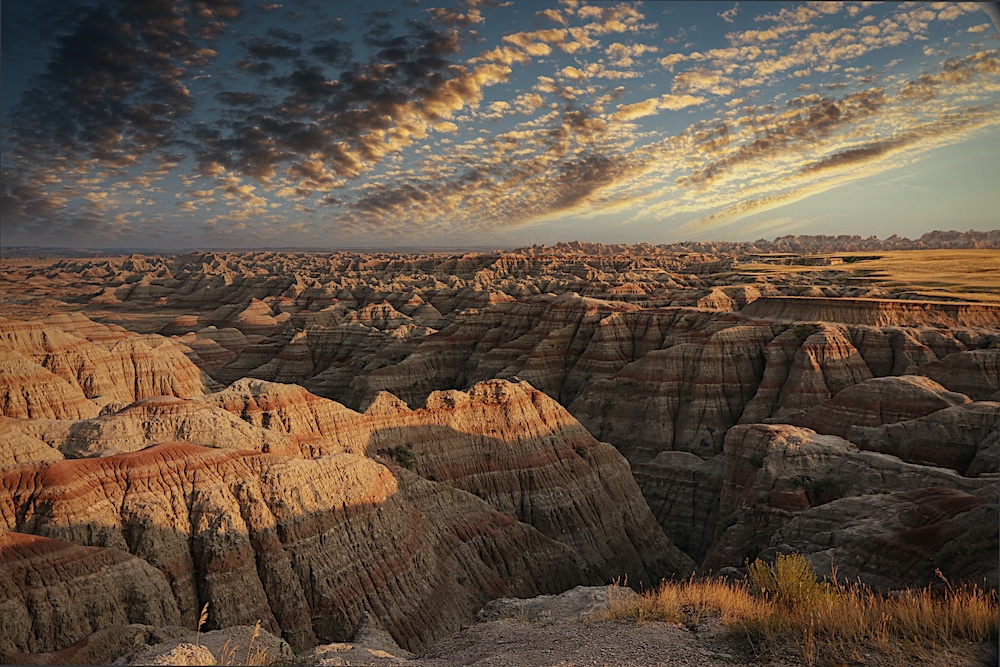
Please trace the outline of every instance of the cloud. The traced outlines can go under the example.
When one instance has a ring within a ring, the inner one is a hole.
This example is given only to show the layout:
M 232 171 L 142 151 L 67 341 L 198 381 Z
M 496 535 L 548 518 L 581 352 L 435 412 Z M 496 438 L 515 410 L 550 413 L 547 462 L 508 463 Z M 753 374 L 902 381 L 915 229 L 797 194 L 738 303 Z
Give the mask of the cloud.
M 556 23 L 563 25 L 567 24 L 566 18 L 557 10 L 550 8 L 536 12 L 536 16 L 544 17 Z
M 702 92 L 707 92 L 717 95 L 730 95 L 735 89 L 734 82 L 726 77 L 717 70 L 701 67 L 695 67 L 678 74 L 674 78 L 672 89 L 683 94 Z
M 736 2 L 733 7 L 717 14 L 721 18 L 728 23 L 733 23 L 737 14 L 739 13 L 739 2 Z
M 5 235 L 121 228 L 134 235 L 181 220 L 210 221 L 215 233 L 277 238 L 287 216 L 314 216 L 301 234 L 377 229 L 403 236 L 416 229 L 446 236 L 616 211 L 632 219 L 690 212 L 710 226 L 791 201 L 922 153 L 934 129 L 946 141 L 957 141 L 974 123 L 952 131 L 945 119 L 972 117 L 994 104 L 1000 87 L 997 51 L 961 52 L 960 39 L 978 43 L 967 5 L 874 5 L 814 4 L 782 7 L 767 16 L 746 17 L 747 3 L 719 13 L 728 40 L 697 51 L 694 32 L 666 36 L 643 16 L 649 7 L 627 3 L 565 4 L 535 12 L 504 36 L 481 28 L 506 26 L 503 6 L 466 2 L 453 7 L 369 12 L 354 25 L 318 13 L 298 18 L 287 7 L 244 5 L 216 0 L 189 14 L 179 0 L 109 0 L 82 14 L 62 33 L 44 73 L 4 125 L 4 175 L 0 193 Z M 921 44 L 929 58 L 952 57 L 915 74 L 896 63 L 894 48 L 930 36 Z M 881 62 L 866 60 L 876 50 L 887 50 Z M 737 29 L 753 17 L 753 30 Z M 948 33 L 931 31 L 943 21 Z
M 659 48 L 644 44 L 632 44 L 628 45 L 617 42 L 613 42 L 605 51 L 615 65 L 621 67 L 630 67 L 634 65 L 634 59 L 642 56 L 648 53 L 656 53 Z
M 659 109 L 659 98 L 651 98 L 643 101 L 631 104 L 619 105 L 616 113 L 611 116 L 615 120 L 624 121 L 631 120 L 655 114 Z
M 619 105 L 616 112 L 610 117 L 614 120 L 621 121 L 627 121 L 655 114 L 661 109 L 678 110 L 706 102 L 705 98 L 688 95 L 668 95 L 657 98 L 652 98 L 632 104 Z

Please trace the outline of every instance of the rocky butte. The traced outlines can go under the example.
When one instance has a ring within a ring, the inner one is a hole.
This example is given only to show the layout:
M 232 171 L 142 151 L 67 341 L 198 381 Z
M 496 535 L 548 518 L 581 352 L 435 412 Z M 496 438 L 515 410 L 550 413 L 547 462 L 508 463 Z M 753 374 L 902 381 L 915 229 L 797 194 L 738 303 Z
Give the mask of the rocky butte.
M 787 236 L 772 242 L 617 246 L 571 243 L 486 253 L 224 253 L 39 258 L 13 252 L 0 266 L 0 647 L 4 662 L 110 662 L 138 646 L 174 641 L 196 626 L 207 603 L 203 634 L 261 623 L 276 658 L 369 634 L 405 651 L 422 652 L 466 626 L 492 599 L 534 597 L 623 579 L 636 588 L 710 571 L 739 577 L 748 559 L 798 552 L 819 572 L 887 591 L 951 581 L 997 587 L 1000 439 L 1000 233 L 934 233 L 917 240 Z

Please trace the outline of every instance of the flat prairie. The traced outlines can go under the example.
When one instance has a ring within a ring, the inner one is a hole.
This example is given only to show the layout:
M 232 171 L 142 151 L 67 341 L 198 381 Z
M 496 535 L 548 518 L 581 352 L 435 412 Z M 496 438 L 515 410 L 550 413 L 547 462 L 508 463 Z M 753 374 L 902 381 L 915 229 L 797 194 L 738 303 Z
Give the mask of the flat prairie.
M 864 252 L 828 253 L 800 257 L 801 263 L 779 265 L 762 262 L 739 263 L 735 268 L 740 271 L 762 274 L 782 274 L 795 273 L 805 280 L 810 274 L 839 275 L 844 283 L 861 282 L 878 285 L 890 292 L 934 300 L 960 300 L 991 303 L 1000 302 L 1000 249 L 934 249 L 884 251 L 876 253 Z M 844 263 L 811 265 L 824 260 Z

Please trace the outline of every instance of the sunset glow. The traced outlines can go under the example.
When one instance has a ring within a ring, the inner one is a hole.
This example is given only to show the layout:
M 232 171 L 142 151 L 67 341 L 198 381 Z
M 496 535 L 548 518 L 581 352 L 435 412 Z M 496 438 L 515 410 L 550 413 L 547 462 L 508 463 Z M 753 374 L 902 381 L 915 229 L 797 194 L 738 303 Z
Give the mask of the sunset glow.
M 272 3 L 231 0 L 76 2 L 47 1 L 3 4 L 3 103 L 2 244 L 164 248 L 510 246 L 571 240 L 618 242 L 772 238 L 786 233 L 918 236 L 933 229 L 997 228 L 996 156 L 1000 154 L 1000 35 L 978 3 L 708 3 L 460 2 Z

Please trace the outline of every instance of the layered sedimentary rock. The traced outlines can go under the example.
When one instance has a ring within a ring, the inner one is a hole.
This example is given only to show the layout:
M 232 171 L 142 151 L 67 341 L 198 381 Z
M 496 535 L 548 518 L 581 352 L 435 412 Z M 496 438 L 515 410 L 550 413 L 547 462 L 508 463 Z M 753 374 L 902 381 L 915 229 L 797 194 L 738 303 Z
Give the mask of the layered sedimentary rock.
M 30 420 L 0 417 L 0 468 L 4 468 L 14 466 L 49 460 L 58 460 L 63 458 L 63 454 L 37 432 L 48 430 L 45 425 L 40 427 L 34 422 Z M 63 434 L 68 433 L 68 426 L 58 430 Z
M 16 286 L 0 310 L 0 459 L 5 477 L 3 514 L 14 529 L 134 555 L 168 583 L 180 619 L 189 627 L 202 602 L 212 600 L 212 627 L 261 620 L 301 647 L 325 638 L 346 639 L 366 613 L 409 647 L 426 646 L 495 594 L 527 594 L 627 574 L 631 583 L 743 564 L 744 559 L 795 549 L 807 554 L 821 570 L 832 557 L 844 574 L 886 588 L 928 583 L 938 566 L 952 579 L 995 577 L 1000 324 L 996 297 L 980 287 L 931 288 L 864 269 L 884 250 L 925 243 L 992 244 L 994 235 L 938 235 L 920 241 L 786 237 L 769 243 L 611 246 L 577 243 L 490 253 L 392 255 L 376 253 L 193 253 L 183 256 L 70 259 L 0 269 L 0 278 Z M 206 446 L 144 447 L 178 439 Z
M 974 400 L 1000 400 L 1000 346 L 987 349 L 973 350 L 953 353 L 937 361 L 931 362 L 919 368 L 918 372 L 929 377 L 952 391 L 964 393 Z
M 857 427 L 875 427 L 924 417 L 940 410 L 972 402 L 966 395 L 949 391 L 928 377 L 908 376 L 874 378 L 845 388 L 830 399 L 806 411 L 787 416 L 787 422 L 814 430 L 820 433 L 846 436 L 851 429 Z
M 758 299 L 747 305 L 743 312 L 756 318 L 781 319 L 796 321 L 821 321 L 882 326 L 992 327 L 1000 327 L 1000 306 L 975 304 L 960 304 L 945 302 L 931 302 L 915 303 L 910 301 L 866 299 L 797 297 L 769 297 Z
M 5 344 L 0 343 L 0 414 L 6 417 L 29 419 L 33 418 L 78 419 L 97 415 L 101 409 L 98 405 L 90 401 L 80 388 L 68 382 Z
M 1000 462 L 1000 402 L 979 401 L 936 411 L 924 417 L 872 427 L 854 426 L 847 431 L 846 437 L 862 449 L 890 454 L 908 462 L 953 469 L 964 475 L 974 477 L 986 473 L 997 473 Z
M 105 456 L 134 451 L 162 442 L 181 441 L 219 448 L 240 449 L 298 455 L 300 450 L 294 440 L 260 428 L 255 428 L 226 411 L 206 405 L 203 401 L 168 397 L 151 397 L 136 402 L 115 413 L 73 424 L 62 442 L 53 444 L 68 458 Z
M 719 516 L 719 496 L 726 470 L 725 457 L 721 454 L 707 460 L 689 452 L 677 451 L 664 451 L 648 462 L 633 466 L 633 475 L 657 521 L 672 541 L 700 564 L 716 538 Z
M 257 426 L 290 434 L 307 457 L 342 452 L 362 452 L 399 464 L 428 479 L 446 483 L 479 496 L 497 510 L 572 548 L 589 582 L 604 582 L 625 574 L 635 583 L 654 583 L 661 577 L 691 572 L 695 564 L 666 539 L 652 517 L 620 454 L 612 447 L 593 438 L 563 407 L 526 383 L 516 384 L 500 380 L 477 384 L 468 392 L 449 391 L 431 393 L 424 408 L 413 411 L 392 395 L 382 393 L 363 415 L 311 394 L 298 387 L 245 379 L 205 400 Z
M 946 487 L 931 487 L 883 495 L 843 498 L 794 516 L 770 537 L 770 548 L 807 554 L 817 572 L 829 575 L 833 565 L 842 581 L 862 581 L 882 590 L 897 589 L 902 581 L 913 587 L 939 582 L 936 569 L 951 581 L 970 581 L 991 589 L 998 587 L 997 560 L 998 545 L 996 525 L 999 519 L 995 493 L 972 494 Z
M 364 453 L 367 446 L 370 428 L 360 414 L 332 401 L 317 396 L 296 385 L 286 385 L 248 378 L 232 383 L 226 390 L 205 396 L 205 403 L 238 417 L 243 422 L 271 433 L 279 433 L 294 442 L 304 456 L 311 458 L 336 453 Z
M 757 424 L 733 427 L 727 435 L 725 453 L 726 473 L 721 489 L 719 534 L 703 565 L 714 568 L 738 564 L 789 541 L 786 529 L 793 521 L 796 526 L 809 525 L 812 516 L 830 517 L 833 510 L 820 508 L 836 502 L 842 527 L 864 524 L 862 535 L 899 532 L 893 521 L 910 521 L 910 528 L 922 528 L 947 519 L 966 528 L 951 530 L 946 538 L 928 543 L 925 550 L 932 557 L 945 543 L 981 524 L 975 517 L 958 517 L 987 504 L 996 512 L 996 479 L 968 478 L 946 469 L 908 463 L 883 453 L 862 451 L 844 439 L 793 426 Z M 927 558 L 914 555 L 907 534 L 880 542 L 881 557 L 875 561 L 860 555 L 863 538 L 850 537 L 853 573 L 872 585 L 885 586 L 889 582 L 908 581 L 930 583 L 934 571 Z M 884 515 L 868 510 L 874 504 L 883 508 L 921 498 L 939 497 L 943 492 L 945 497 L 968 498 L 951 504 L 943 500 L 944 514 L 921 510 L 911 519 L 902 505 Z M 809 555 L 830 547 L 841 547 L 848 542 L 822 542 L 827 538 L 814 533 L 809 541 L 804 538 L 809 528 L 787 529 L 799 536 L 793 544 Z M 995 547 L 976 554 L 966 571 L 987 572 L 987 555 L 995 562 Z M 876 502 L 871 499 L 886 493 L 891 499 Z M 893 564 L 907 563 L 905 570 L 895 571 Z M 847 540 L 850 530 L 836 534 Z
M 640 585 L 653 584 L 663 577 L 686 575 L 696 565 L 665 538 L 649 511 L 623 457 L 611 446 L 596 440 L 556 402 L 528 385 L 498 380 L 476 384 L 469 392 L 448 391 L 431 393 L 424 408 L 412 412 L 389 395 L 382 394 L 364 415 L 372 424 L 367 453 L 394 459 L 424 477 L 444 482 L 475 494 L 500 511 L 573 548 L 589 582 L 604 582 L 621 575 Z
M 958 317 L 951 311 L 990 313 L 994 307 L 896 300 L 857 301 L 858 308 L 905 315 L 862 320 L 840 317 L 847 325 L 810 322 L 819 307 L 841 308 L 850 302 L 830 297 L 859 293 L 836 272 L 815 273 L 807 286 L 795 283 L 803 274 L 764 276 L 735 273 L 694 275 L 676 273 L 720 259 L 677 248 L 621 248 L 625 258 L 610 258 L 607 248 L 585 245 L 511 254 L 395 257 L 336 254 L 325 256 L 198 254 L 174 258 L 144 258 L 158 276 L 152 279 L 173 306 L 198 308 L 200 315 L 177 319 L 163 331 L 183 333 L 191 358 L 222 383 L 248 376 L 300 385 L 361 410 L 383 389 L 418 407 L 434 389 L 464 389 L 489 377 L 523 378 L 567 406 L 600 439 L 611 441 L 636 462 L 648 461 L 661 451 L 677 449 L 709 456 L 720 451 L 723 432 L 734 424 L 759 422 L 811 408 L 851 384 L 875 377 L 914 372 L 949 355 L 996 344 L 981 316 Z M 228 346 L 205 325 L 225 327 L 252 317 L 284 319 L 264 337 L 229 329 L 245 340 Z M 634 393 L 639 411 L 649 416 L 637 430 L 615 408 L 616 398 Z M 673 355 L 669 360 L 652 356 L 644 369 L 627 368 L 653 350 Z M 657 376 L 662 365 L 675 366 L 683 381 Z M 66 262 L 61 271 L 113 270 Z M 771 312 L 761 298 L 781 301 L 780 312 Z M 741 316 L 718 312 L 719 307 L 744 307 Z M 949 318 L 952 332 L 930 327 Z M 675 389 L 692 398 L 688 406 L 678 401 Z M 824 297 L 778 299 L 807 292 Z M 754 331 L 744 350 L 735 341 Z M 710 308 L 665 308 L 701 304 Z M 723 329 L 748 328 L 720 336 Z
M 166 576 L 146 561 L 119 549 L 82 546 L 66 541 L 0 529 L 0 654 L 52 652 L 69 646 L 103 628 L 139 623 L 161 626 L 177 624 L 181 619 Z
M 146 398 L 110 414 L 86 420 L 6 420 L 30 450 L 99 458 L 8 468 L 4 481 L 7 528 L 87 545 L 128 551 L 153 565 L 169 584 L 183 623 L 189 625 L 201 604 L 210 601 L 217 627 L 257 620 L 301 647 L 321 640 L 346 639 L 361 613 L 373 613 L 405 646 L 421 646 L 468 619 L 484 601 L 497 595 L 553 592 L 578 583 L 601 583 L 620 576 L 651 584 L 663 576 L 692 572 L 696 564 L 667 540 L 647 508 L 625 462 L 615 449 L 597 441 L 557 403 L 530 386 L 498 381 L 477 385 L 469 392 L 433 393 L 425 408 L 413 411 L 390 395 L 383 395 L 362 415 L 297 387 L 245 379 L 219 393 L 196 399 Z M 132 451 L 151 442 L 179 436 L 210 443 L 216 450 L 178 444 Z M 248 449 L 315 457 L 315 461 L 252 453 Z M 318 572 L 346 572 L 353 573 L 317 583 Z M 394 462 L 395 474 L 359 452 Z M 393 602 L 401 587 L 413 603 Z M 423 481 L 404 467 L 435 481 Z
M 68 332 L 48 321 L 23 321 L 0 318 L 0 344 L 17 354 L 4 355 L 0 362 L 6 367 L 3 376 L 5 416 L 40 416 L 60 418 L 77 418 L 106 405 L 124 405 L 145 397 L 162 395 L 183 397 L 203 394 L 205 388 L 199 371 L 173 343 L 161 338 L 146 338 L 136 335 L 116 336 L 109 341 L 106 336 L 99 336 L 96 343 Z M 95 408 L 83 409 L 79 400 L 69 396 L 63 383 L 92 402 Z M 39 367 L 32 375 L 28 360 Z M 50 374 L 58 377 L 62 383 L 51 383 Z M 25 387 L 36 387 L 27 394 Z M 55 397 L 47 396 L 54 391 Z
M 366 457 L 344 454 L 312 460 L 166 444 L 131 454 L 11 469 L 3 473 L 2 513 L 7 529 L 104 549 L 98 551 L 140 564 L 128 586 L 161 586 L 155 604 L 173 609 L 183 624 L 193 628 L 202 604 L 210 602 L 209 629 L 262 621 L 264 626 L 300 647 L 348 637 L 364 613 L 374 614 L 403 646 L 420 647 L 456 629 L 491 597 L 556 592 L 580 583 L 583 577 L 570 550 L 489 507 L 473 495 L 399 471 L 395 474 Z M 40 645 L 42 626 L 30 626 L 19 646 L 51 650 L 71 643 L 68 636 Z M 32 556 L 7 551 L 12 572 Z

